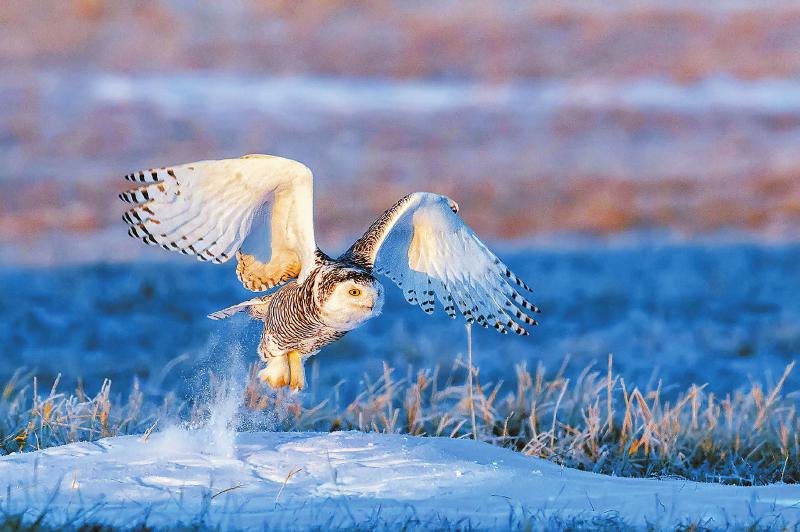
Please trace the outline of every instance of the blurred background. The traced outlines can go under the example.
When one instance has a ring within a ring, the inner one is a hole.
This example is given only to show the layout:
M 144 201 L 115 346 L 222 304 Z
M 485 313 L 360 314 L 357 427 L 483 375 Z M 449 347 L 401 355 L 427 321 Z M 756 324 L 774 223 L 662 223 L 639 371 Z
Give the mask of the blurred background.
M 315 171 L 317 234 L 324 250 L 340 251 L 384 209 L 410 190 L 433 190 L 458 199 L 466 222 L 504 254 L 536 288 L 545 326 L 534 339 L 500 344 L 504 358 L 557 364 L 567 352 L 584 364 L 618 352 L 622 366 L 643 379 L 662 360 L 676 360 L 675 380 L 702 380 L 705 358 L 737 378 L 752 369 L 781 368 L 800 352 L 797 250 L 800 219 L 800 3 L 768 0 L 684 1 L 680 0 L 523 2 L 515 1 L 303 1 L 67 0 L 59 2 L 6 0 L 0 6 L 0 258 L 3 265 L 0 340 L 7 360 L 1 376 L 26 363 L 53 374 L 48 363 L 75 359 L 76 372 L 89 372 L 85 360 L 117 360 L 94 369 L 144 375 L 185 348 L 206 344 L 211 329 L 202 316 L 243 296 L 227 269 L 199 269 L 189 260 L 145 247 L 126 237 L 116 193 L 125 187 L 121 176 L 136 169 L 255 153 L 276 154 L 301 160 Z M 379 349 L 379 358 L 422 363 L 453 358 L 452 347 L 443 355 L 413 355 L 427 341 L 438 354 L 437 342 L 413 336 L 399 356 L 401 340 L 425 330 L 448 346 L 463 339 L 463 329 L 448 322 L 441 331 L 398 303 L 391 316 L 337 350 Z M 176 325 L 167 337 L 131 335 L 132 323 L 148 328 L 166 321 Z M 157 274 L 133 261 L 174 261 Z M 478 341 L 488 353 L 500 342 L 486 333 Z

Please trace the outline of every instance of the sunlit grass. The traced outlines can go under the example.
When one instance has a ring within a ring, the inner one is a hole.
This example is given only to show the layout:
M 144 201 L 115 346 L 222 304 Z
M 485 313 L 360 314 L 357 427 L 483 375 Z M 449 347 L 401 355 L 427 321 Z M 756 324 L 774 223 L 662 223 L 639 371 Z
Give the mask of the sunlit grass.
M 17 371 L 5 385 L 0 396 L 0 454 L 23 451 L 29 451 L 79 441 L 91 441 L 105 437 L 127 434 L 146 433 L 156 428 L 159 419 L 166 419 L 177 415 L 186 404 L 177 401 L 174 394 L 168 394 L 161 404 L 146 403 L 137 381 L 133 382 L 132 391 L 125 400 L 111 393 L 111 380 L 104 380 L 95 396 L 88 397 L 82 385 L 72 392 L 59 391 L 59 378 L 43 393 L 35 377 Z
M 614 371 L 611 357 L 606 368 L 586 367 L 576 378 L 566 378 L 564 368 L 549 374 L 542 365 L 532 369 L 519 364 L 509 382 L 481 382 L 480 371 L 473 368 L 473 390 L 469 393 L 467 365 L 459 359 L 449 371 L 438 368 L 400 371 L 387 366 L 379 376 L 362 376 L 358 395 L 352 401 L 342 402 L 336 388 L 322 390 L 314 381 L 304 394 L 268 391 L 256 378 L 257 367 L 252 365 L 243 395 L 239 429 L 265 428 L 294 431 L 325 431 L 350 430 L 459 438 L 472 438 L 549 460 L 569 467 L 621 476 L 678 476 L 690 479 L 745 485 L 800 481 L 800 423 L 796 414 L 797 397 L 782 388 L 793 364 L 771 385 L 752 383 L 732 393 L 716 396 L 711 385 L 692 386 L 680 393 L 666 394 L 660 381 L 652 390 L 630 386 Z M 203 420 L 208 404 L 178 401 L 172 393 L 160 402 L 148 402 L 136 382 L 127 398 L 112 395 L 110 382 L 104 382 L 95 396 L 87 396 L 83 388 L 70 392 L 60 391 L 58 381 L 44 392 L 33 378 L 17 373 L 4 388 L 0 400 L 0 453 L 29 451 L 50 446 L 117 435 L 149 432 L 177 420 Z M 471 417 L 472 406 L 476 415 L 474 429 Z

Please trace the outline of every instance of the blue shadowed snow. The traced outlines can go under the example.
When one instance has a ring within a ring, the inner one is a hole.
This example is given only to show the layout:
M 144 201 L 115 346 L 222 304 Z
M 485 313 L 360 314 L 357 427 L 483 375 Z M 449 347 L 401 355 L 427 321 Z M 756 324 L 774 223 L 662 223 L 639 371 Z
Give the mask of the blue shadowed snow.
M 777 377 L 800 351 L 800 245 L 766 246 L 764 245 L 664 246 L 558 251 L 537 249 L 499 254 L 536 290 L 531 299 L 543 309 L 539 325 L 528 338 L 474 329 L 474 357 L 483 381 L 512 380 L 514 362 L 543 363 L 553 371 L 570 355 L 569 376 L 594 363 L 603 371 L 609 352 L 614 354 L 615 368 L 630 382 L 643 386 L 654 377 L 681 388 L 690 384 L 709 382 L 713 391 L 724 392 L 747 384 L 749 374 L 759 379 L 767 372 Z M 180 389 L 228 343 L 245 347 L 245 362 L 254 361 L 260 325 L 242 316 L 219 322 L 208 320 L 205 314 L 253 296 L 238 285 L 231 264 L 219 267 L 187 261 L 122 265 L 96 265 L 34 270 L 7 268 L 0 270 L 0 343 L 2 347 L 1 384 L 21 365 L 35 370 L 45 384 L 61 372 L 68 386 L 81 377 L 91 388 L 110 376 L 119 392 L 131 384 L 134 375 L 146 380 L 156 377 L 170 360 L 185 353 L 190 356 L 165 377 L 165 389 Z M 466 336 L 462 321 L 451 321 L 439 308 L 432 318 L 404 302 L 398 290 L 387 280 L 387 301 L 383 315 L 326 349 L 318 356 L 320 385 L 331 386 L 343 378 L 353 385 L 366 372 L 375 377 L 385 361 L 402 371 L 410 364 L 427 368 L 439 363 L 448 369 L 456 357 L 465 352 Z M 800 379 L 794 374 L 788 384 L 795 389 Z

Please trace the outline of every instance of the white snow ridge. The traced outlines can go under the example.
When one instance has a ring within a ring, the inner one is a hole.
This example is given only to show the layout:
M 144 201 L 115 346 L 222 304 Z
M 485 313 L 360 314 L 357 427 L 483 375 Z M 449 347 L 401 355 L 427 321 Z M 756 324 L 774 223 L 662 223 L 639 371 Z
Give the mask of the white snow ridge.
M 418 523 L 461 523 L 460 528 L 509 528 L 511 516 L 538 515 L 587 519 L 617 516 L 628 524 L 658 528 L 700 519 L 713 528 L 739 523 L 778 523 L 791 527 L 800 524 L 800 486 L 735 487 L 676 480 L 617 478 L 562 468 L 550 462 L 475 441 L 349 432 L 323 433 L 238 433 L 235 438 L 235 451 L 229 456 L 209 453 L 207 444 L 197 433 L 174 429 L 149 437 L 125 436 L 0 457 L 0 511 L 9 514 L 22 514 L 33 520 L 44 511 L 48 524 L 89 521 L 130 527 L 143 522 L 156 527 L 200 522 L 225 529 L 254 528 L 304 529 L 313 526 L 327 528 L 352 526 L 374 519 L 378 513 L 385 523 L 412 514 Z

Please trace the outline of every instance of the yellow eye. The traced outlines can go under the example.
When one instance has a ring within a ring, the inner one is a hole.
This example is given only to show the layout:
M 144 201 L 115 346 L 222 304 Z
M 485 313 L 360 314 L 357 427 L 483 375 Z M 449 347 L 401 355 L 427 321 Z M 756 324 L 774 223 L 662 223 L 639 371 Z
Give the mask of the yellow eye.
M 356 297 L 361 295 L 362 291 L 360 289 L 354 288 L 352 288 L 348 291 L 349 295 Z

